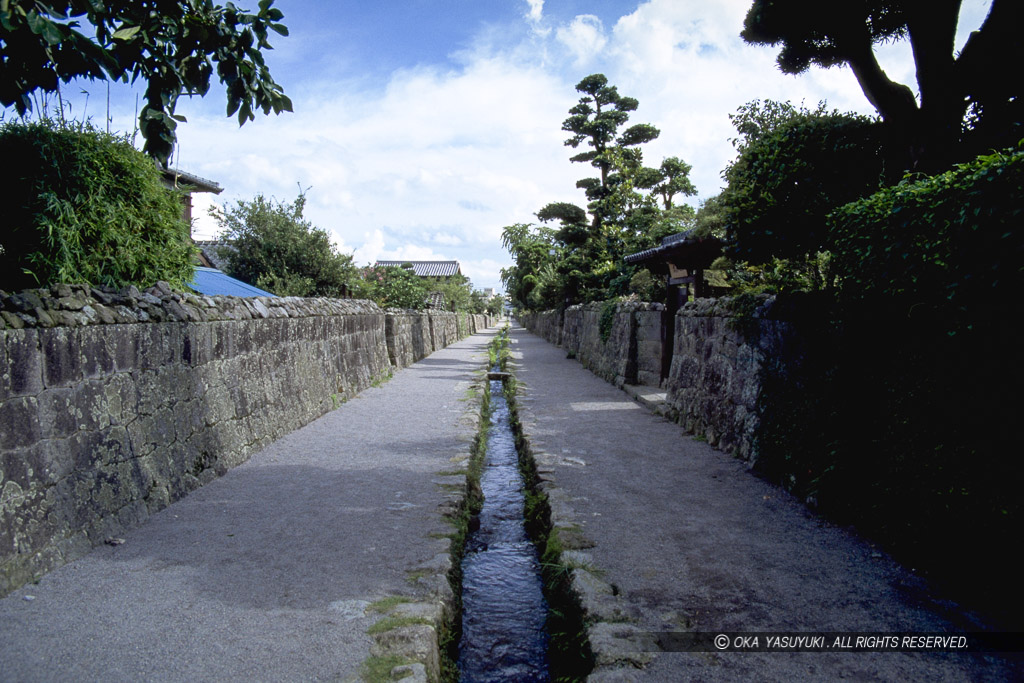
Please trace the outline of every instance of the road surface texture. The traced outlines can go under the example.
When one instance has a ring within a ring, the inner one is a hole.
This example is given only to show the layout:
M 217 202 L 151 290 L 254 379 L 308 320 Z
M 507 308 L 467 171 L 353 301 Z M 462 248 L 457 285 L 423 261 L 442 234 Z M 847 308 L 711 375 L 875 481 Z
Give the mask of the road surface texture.
M 598 662 L 592 681 L 740 681 L 871 680 L 909 681 L 1024 680 L 1020 659 L 1007 660 L 995 655 L 886 652 L 771 652 L 644 652 L 652 632 L 961 632 L 982 626 L 976 618 L 930 592 L 924 581 L 848 531 L 823 521 L 790 495 L 751 474 L 741 462 L 687 435 L 679 426 L 644 409 L 623 392 L 595 376 L 555 346 L 517 326 L 512 333 L 512 368 L 520 382 L 519 416 L 551 500 L 553 522 L 578 549 L 563 557 L 577 567 L 575 584 L 591 617 L 598 622 L 589 632 Z
M 494 332 L 484 332 L 440 350 L 254 455 L 249 461 L 155 515 L 125 536 L 123 545 L 104 546 L 0 600 L 0 681 L 229 681 L 354 680 L 376 643 L 365 631 L 382 616 L 366 609 L 385 596 L 403 595 L 419 602 L 398 607 L 406 616 L 436 618 L 445 594 L 450 526 L 441 517 L 466 479 L 445 474 L 464 466 L 478 422 L 479 401 L 471 392 L 487 368 L 486 347 Z M 398 643 L 398 647 L 417 647 L 415 633 Z M 422 680 L 424 668 L 411 671 Z

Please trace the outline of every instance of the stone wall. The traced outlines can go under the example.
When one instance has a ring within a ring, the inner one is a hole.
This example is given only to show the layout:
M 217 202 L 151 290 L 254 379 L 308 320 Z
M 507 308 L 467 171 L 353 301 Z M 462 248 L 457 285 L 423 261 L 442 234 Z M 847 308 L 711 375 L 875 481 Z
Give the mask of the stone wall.
M 210 297 L 178 294 L 163 285 L 142 292 L 132 288 L 118 292 L 69 285 L 0 296 L 0 594 L 76 557 L 240 463 L 271 441 L 309 422 L 379 380 L 459 338 L 456 314 L 380 310 L 373 302 L 329 299 Z M 473 323 L 487 326 L 486 317 Z
M 690 432 L 704 437 L 714 446 L 752 462 L 756 460 L 762 369 L 768 358 L 792 371 L 800 366 L 803 349 L 787 314 L 776 308 L 774 298 L 763 297 L 753 313 L 753 317 L 738 325 L 726 299 L 703 299 L 687 303 L 676 315 L 671 368 L 664 382 L 670 414 Z M 600 341 L 601 302 L 568 308 L 561 317 L 554 311 L 521 315 L 524 326 L 550 341 L 560 339 L 560 345 L 595 374 L 619 386 L 631 383 L 657 387 L 661 379 L 663 306 L 628 301 L 618 305 L 608 341 Z
M 583 365 L 599 376 L 619 386 L 626 384 L 644 384 L 657 387 L 660 383 L 662 349 L 661 328 L 664 307 L 660 304 L 627 301 L 616 304 L 613 321 L 607 340 L 601 340 L 600 321 L 605 304 L 598 302 L 570 307 L 560 314 L 556 311 L 524 314 L 520 316 L 522 324 L 536 334 L 566 349 L 567 353 L 580 360 Z
M 636 366 L 636 383 L 645 386 L 660 386 L 661 382 L 663 345 L 662 333 L 663 321 L 666 315 L 663 304 L 643 304 L 634 311 L 635 322 Z
M 763 391 L 764 368 L 768 362 L 791 383 L 800 381 L 807 353 L 804 331 L 796 321 L 805 317 L 806 306 L 780 306 L 774 297 L 764 295 L 747 319 L 738 319 L 730 307 L 730 299 L 703 299 L 688 303 L 678 312 L 671 370 L 667 382 L 668 400 L 678 422 L 690 432 L 704 436 L 711 445 L 737 456 L 753 464 L 759 456 L 758 441 L 763 409 L 760 403 Z
M 535 334 L 558 346 L 562 346 L 563 320 L 562 312 L 554 311 L 546 311 L 535 313 L 525 313 L 520 316 L 521 323 Z

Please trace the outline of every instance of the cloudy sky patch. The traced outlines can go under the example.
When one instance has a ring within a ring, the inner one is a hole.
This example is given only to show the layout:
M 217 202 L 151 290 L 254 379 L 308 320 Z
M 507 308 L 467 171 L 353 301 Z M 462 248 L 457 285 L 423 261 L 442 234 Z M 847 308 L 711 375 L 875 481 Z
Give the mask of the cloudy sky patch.
M 874 114 L 848 69 L 812 70 L 798 78 L 781 74 L 775 66 L 776 49 L 747 46 L 738 36 L 750 0 L 648 0 L 525 0 L 359 3 L 276 0 L 292 35 L 276 38 L 267 59 L 275 78 L 294 102 L 295 113 L 258 118 L 242 127 L 224 116 L 224 90 L 215 84 L 206 98 L 183 101 L 178 109 L 189 121 L 179 127 L 180 144 L 174 161 L 182 169 L 215 180 L 225 188 L 221 195 L 197 200 L 231 204 L 262 194 L 289 202 L 308 187 L 306 218 L 332 233 L 336 243 L 361 265 L 377 259 L 458 260 L 477 287 L 500 287 L 499 269 L 511 262 L 499 243 L 503 225 L 533 221 L 538 210 L 550 201 L 586 202 L 574 181 L 588 175 L 588 167 L 570 163 L 561 124 L 579 97 L 573 86 L 588 74 L 599 72 L 640 104 L 630 123 L 649 122 L 662 130 L 661 138 L 644 147 L 646 163 L 656 166 L 664 156 L 678 156 L 693 165 L 692 178 L 700 193 L 693 203 L 719 192 L 721 171 L 734 155 L 729 114 L 753 99 L 780 99 L 815 106 L 820 99 L 841 110 Z M 912 59 L 906 43 L 882 47 L 879 59 L 890 76 L 916 89 Z M 128 133 L 134 128 L 136 88 L 112 88 L 111 126 Z M 964 0 L 959 42 L 984 19 L 989 0 Z M 106 90 L 103 84 L 84 84 L 92 92 L 87 109 L 98 125 L 104 125 Z M 197 226 L 198 237 L 213 236 L 217 226 L 204 216 Z M 76 83 L 63 92 L 81 112 L 84 101 Z

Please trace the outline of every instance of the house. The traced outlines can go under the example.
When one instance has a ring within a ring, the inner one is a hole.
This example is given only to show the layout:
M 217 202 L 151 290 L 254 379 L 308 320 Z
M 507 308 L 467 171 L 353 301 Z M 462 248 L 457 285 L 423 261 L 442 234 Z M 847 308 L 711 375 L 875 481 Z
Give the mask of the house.
M 192 193 L 208 193 L 219 194 L 224 190 L 217 183 L 193 174 L 174 169 L 162 169 L 162 184 L 171 189 L 176 189 L 182 192 L 183 210 L 183 218 L 191 227 L 192 221 Z
M 194 240 L 194 244 L 199 248 L 200 252 L 198 257 L 201 265 L 208 268 L 213 268 L 222 271 L 226 261 L 222 254 L 222 250 L 229 250 L 233 251 L 234 247 L 230 241 L 226 240 Z
M 210 296 L 219 295 L 242 297 L 275 296 L 274 294 L 229 276 L 219 269 L 223 262 L 216 247 L 229 244 L 222 241 L 194 241 L 200 249 L 199 263 L 189 287 L 198 293 Z M 162 169 L 162 180 L 165 186 L 182 192 L 183 208 L 183 218 L 192 229 L 192 194 L 198 192 L 220 194 L 224 189 L 215 182 L 196 175 L 175 169 Z
M 431 280 L 440 280 L 455 276 L 462 276 L 460 265 L 458 261 L 398 261 L 390 260 L 384 261 L 378 260 L 373 267 L 411 267 L 412 273 L 421 278 Z M 446 303 L 444 295 L 438 291 L 434 291 L 427 294 L 426 303 L 428 308 L 443 309 Z
M 699 298 L 723 294 L 723 290 L 708 282 L 707 271 L 712 262 L 721 255 L 723 246 L 720 240 L 711 236 L 698 236 L 691 230 L 664 237 L 660 245 L 624 257 L 625 263 L 647 268 L 652 274 L 663 276 L 668 286 L 666 306 L 666 315 L 662 316 L 661 338 L 663 351 L 661 377 L 666 378 L 669 374 L 674 346 L 675 314 L 690 297 Z
M 437 279 L 450 277 L 456 275 L 461 275 L 461 270 L 459 261 L 383 261 L 377 260 L 374 267 L 401 267 L 406 264 L 412 265 L 413 273 L 419 277 Z
M 624 260 L 628 264 L 646 267 L 653 273 L 663 275 L 670 287 L 669 306 L 677 308 L 690 297 L 691 291 L 694 299 L 714 295 L 714 288 L 707 282 L 706 271 L 711 263 L 722 253 L 722 242 L 715 237 L 707 236 L 695 236 L 694 231 L 690 230 L 665 237 L 660 245 L 646 250 L 625 256 Z M 672 287 L 679 288 L 673 291 Z

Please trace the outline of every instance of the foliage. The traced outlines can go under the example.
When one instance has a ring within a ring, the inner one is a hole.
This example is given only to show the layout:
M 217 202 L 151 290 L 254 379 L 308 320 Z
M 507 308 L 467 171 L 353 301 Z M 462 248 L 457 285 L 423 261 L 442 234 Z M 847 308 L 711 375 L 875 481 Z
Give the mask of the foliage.
M 256 14 L 237 9 L 231 1 L 222 6 L 207 0 L 170 0 L 156 4 L 125 0 L 98 2 L 94 0 L 4 0 L 0 5 L 0 104 L 15 107 L 22 116 L 32 110 L 32 92 L 59 93 L 60 84 L 76 78 L 146 81 L 145 103 L 140 113 L 139 127 L 146 141 L 145 151 L 166 165 L 175 141 L 175 127 L 185 118 L 174 113 L 179 95 L 206 95 L 214 72 L 227 89 L 227 116 L 237 113 L 240 125 L 254 118 L 254 111 L 261 108 L 264 113 L 291 111 L 291 103 L 269 73 L 261 51 L 273 49 L 268 41 L 269 31 L 288 36 L 281 11 L 272 7 L 273 0 L 260 0 Z
M 666 296 L 665 289 L 666 287 L 665 278 L 653 276 L 650 271 L 645 268 L 641 268 L 631 275 L 629 282 L 629 293 L 634 295 L 642 301 L 652 302 L 653 301 L 663 301 Z
M 929 172 L 945 169 L 952 161 L 963 161 L 994 147 L 1007 147 L 1023 137 L 1024 103 L 1021 79 L 1012 76 L 1014 66 L 1024 61 L 1024 44 L 1018 39 L 1019 28 L 1024 21 L 1024 4 L 1017 0 L 993 0 L 988 17 L 957 55 L 954 43 L 961 1 L 921 2 L 914 0 L 843 0 L 829 4 L 826 12 L 817 0 L 754 0 L 746 17 L 742 37 L 749 43 L 782 46 L 777 60 L 782 71 L 799 75 L 813 64 L 822 67 L 849 65 L 867 98 L 894 134 L 892 140 L 900 145 L 904 167 Z M 909 87 L 891 80 L 881 68 L 873 50 L 875 45 L 908 38 L 914 53 L 920 105 Z
M 694 217 L 694 224 L 695 236 L 711 236 L 724 240 L 726 236 L 726 208 L 723 204 L 723 198 L 721 193 L 702 201 Z
M 301 191 L 294 203 L 281 202 L 258 195 L 251 201 L 237 201 L 235 206 L 224 210 L 214 208 L 211 213 L 219 223 L 222 239 L 230 243 L 231 247 L 221 247 L 221 254 L 226 260 L 225 271 L 232 276 L 283 296 L 316 296 L 337 297 L 344 296 L 353 280 L 357 277 L 351 256 L 339 254 L 326 231 L 311 225 L 303 216 L 306 199 Z
M 607 343 L 610 338 L 620 300 L 617 298 L 613 298 L 606 301 L 602 304 L 599 319 L 599 335 L 602 342 Z
M 192 280 L 194 250 L 178 196 L 163 185 L 156 166 L 125 139 L 98 131 L 87 123 L 68 127 L 47 119 L 32 123 L 9 122 L 0 126 L 0 156 L 9 166 L 5 181 L 0 186 L 6 226 L 0 251 L 0 287 L 14 289 L 58 283 L 87 283 L 96 285 L 149 287 L 160 279 L 181 290 Z
M 652 193 L 658 195 L 662 198 L 664 210 L 672 208 L 674 199 L 676 195 L 692 196 L 698 193 L 689 177 L 689 173 L 692 169 L 691 165 L 686 163 L 677 157 L 666 157 L 663 161 L 651 179 L 655 181 L 650 187 Z
M 1024 244 L 1019 228 L 1024 212 L 1024 148 L 987 155 L 936 176 L 917 180 L 910 179 L 838 209 L 830 216 L 830 227 L 841 296 L 845 300 L 874 300 L 911 308 L 921 315 L 925 309 L 940 308 L 951 332 L 970 326 L 980 306 L 993 307 L 1002 295 L 1004 304 L 1013 306 L 1023 283 Z
M 576 303 L 599 300 L 627 292 L 635 269 L 624 264 L 623 256 L 655 245 L 664 236 L 693 227 L 694 211 L 688 206 L 673 206 L 674 197 L 694 195 L 696 191 L 689 179 L 690 166 L 677 157 L 669 157 L 657 168 L 644 167 L 639 146 L 656 138 L 660 131 L 649 124 L 638 124 L 622 129 L 638 105 L 636 99 L 620 95 L 601 73 L 585 77 L 576 87 L 583 96 L 563 124 L 563 129 L 573 134 L 565 143 L 574 149 L 584 145 L 590 148 L 570 158 L 572 162 L 588 163 L 598 170 L 600 176 L 581 179 L 577 183 L 588 199 L 587 209 L 565 202 L 549 203 L 536 214 L 541 223 L 557 222 L 558 228 L 520 224 L 505 227 L 503 242 L 517 264 L 501 273 L 513 305 L 529 309 L 562 308 Z
M 403 264 L 403 266 L 368 266 L 362 270 L 362 279 L 366 290 L 361 294 L 375 301 L 383 307 L 423 310 L 427 307 L 428 284 L 414 273 L 411 264 Z
M 502 282 L 514 306 L 535 310 L 557 307 L 560 303 L 559 294 L 553 281 L 553 265 L 555 261 L 556 245 L 553 229 L 521 223 L 504 227 L 502 234 L 502 243 L 512 256 L 515 265 L 501 270 Z
M 872 193 L 881 186 L 886 170 L 883 148 L 883 131 L 877 123 L 865 117 L 826 111 L 823 104 L 814 111 L 786 104 L 754 101 L 742 107 L 732 118 L 740 136 L 735 142 L 739 156 L 722 174 L 729 184 L 717 201 L 724 209 L 724 225 L 729 245 L 726 252 L 734 259 L 760 264 L 776 259 L 804 259 L 806 255 L 829 249 L 825 217 L 836 207 Z
M 584 95 L 577 105 L 570 109 L 570 117 L 563 122 L 562 129 L 573 134 L 564 143 L 575 149 L 585 142 L 591 149 L 572 156 L 571 161 L 590 164 L 599 170 L 601 178 L 589 178 L 578 181 L 577 186 L 583 188 L 591 201 L 600 201 L 606 197 L 615 181 L 610 176 L 615 164 L 612 153 L 628 150 L 635 153 L 637 145 L 651 141 L 660 135 L 658 129 L 648 124 L 636 124 L 619 133 L 619 128 L 628 121 L 629 112 L 637 110 L 638 104 L 636 99 L 619 95 L 616 87 L 608 85 L 607 78 L 602 74 L 592 74 L 579 82 L 575 89 Z
M 852 523 L 934 579 L 953 582 L 960 594 L 999 610 L 1019 611 L 1019 601 L 1007 603 L 1006 589 L 1018 580 L 1005 539 L 1018 537 L 1024 514 L 1019 497 L 1021 470 L 1012 431 L 998 426 L 1016 423 L 1018 408 L 998 387 L 1019 385 L 1024 378 L 1015 357 L 1017 299 L 1024 283 L 1024 242 L 1017 227 L 1024 212 L 1024 149 L 986 155 L 933 177 L 912 178 L 835 210 L 829 218 L 837 287 L 828 296 L 804 300 L 803 314 L 779 315 L 796 329 L 797 346 L 772 355 L 762 376 L 759 470 L 813 501 L 840 524 Z
M 431 293 L 440 293 L 444 299 L 444 309 L 449 311 L 470 312 L 482 312 L 483 307 L 481 302 L 473 296 L 472 283 L 468 278 L 460 274 L 438 279 L 427 286 Z
M 500 316 L 503 311 L 505 302 L 504 297 L 499 294 L 495 294 L 485 302 L 485 312 L 492 316 Z

